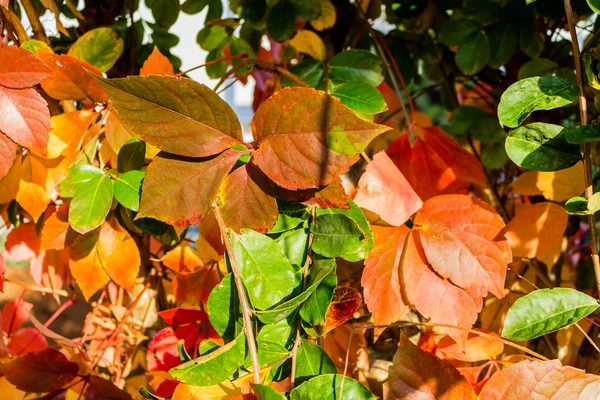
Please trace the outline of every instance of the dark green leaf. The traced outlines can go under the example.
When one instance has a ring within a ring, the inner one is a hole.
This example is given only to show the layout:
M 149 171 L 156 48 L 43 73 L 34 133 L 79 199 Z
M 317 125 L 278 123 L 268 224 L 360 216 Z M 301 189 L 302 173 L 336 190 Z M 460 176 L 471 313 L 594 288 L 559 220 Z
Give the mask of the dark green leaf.
M 289 72 L 295 75 L 312 87 L 317 89 L 322 82 L 324 75 L 323 67 L 319 60 L 310 59 L 306 59 L 289 68 Z M 297 86 L 292 81 L 284 77 L 282 80 L 282 86 L 291 87 Z
M 462 106 L 453 110 L 452 114 L 450 118 L 450 123 L 451 129 L 454 134 L 461 135 L 467 134 L 470 130 L 475 122 L 481 119 L 488 118 L 491 116 L 483 109 L 471 106 Z
M 337 83 L 341 83 L 355 81 L 364 82 L 376 87 L 383 81 L 382 62 L 378 56 L 368 51 L 364 50 L 353 49 L 339 53 L 332 58 L 329 65 L 329 73 L 332 80 Z
M 497 142 L 489 144 L 490 143 L 482 143 L 480 156 L 482 165 L 488 169 L 501 169 L 505 165 L 508 160 L 508 156 L 505 149 L 505 141 L 504 140 Z
M 186 0 L 181 6 L 181 11 L 182 11 L 187 14 L 196 14 L 202 11 L 208 4 L 210 0 Z
M 292 36 L 295 30 L 295 10 L 293 5 L 287 0 L 281 0 L 270 9 L 267 19 L 267 31 L 270 37 L 274 40 L 280 42 L 287 40 Z
M 473 75 L 481 71 L 487 64 L 489 60 L 490 50 L 489 40 L 483 31 L 476 31 L 463 39 L 458 46 L 455 56 L 456 65 L 465 75 Z
M 468 36 L 476 32 L 481 29 L 481 25 L 476 21 L 469 19 L 455 19 L 447 22 L 441 29 L 439 33 L 439 42 L 447 46 L 457 46 Z
M 152 12 L 155 22 L 159 25 L 164 28 L 168 28 L 172 26 L 176 21 L 178 17 L 180 7 L 179 0 L 145 0 L 145 2 L 148 7 Z
M 133 170 L 119 175 L 114 184 L 114 195 L 118 202 L 125 207 L 134 211 L 139 211 L 140 198 L 142 182 L 146 173 L 138 170 Z
M 378 399 L 369 390 L 356 380 L 337 374 L 326 374 L 310 379 L 290 392 L 290 400 L 336 400 L 340 399 L 349 400 L 373 400 Z M 341 383 L 343 379 L 344 385 L 342 390 Z
M 306 381 L 307 381 L 314 377 L 327 374 L 334 374 L 337 372 L 337 368 L 331 359 L 323 349 L 317 344 L 303 338 L 297 351 L 296 366 L 296 380 L 297 384 L 301 384 Z
M 267 233 L 281 233 L 296 228 L 299 224 L 308 219 L 309 215 L 309 211 L 308 207 L 300 203 L 294 203 L 278 198 L 277 201 L 279 212 L 278 220 L 272 228 Z
M 474 122 L 471 128 L 471 135 L 476 139 L 483 143 L 495 143 L 503 140 L 506 136 L 505 130 L 501 127 L 496 118 L 488 116 Z
M 124 173 L 133 170 L 140 170 L 144 165 L 146 149 L 146 143 L 138 139 L 134 138 L 129 140 L 123 145 L 119 151 L 117 162 L 117 169 L 119 173 Z
M 506 64 L 512 57 L 517 47 L 518 41 L 518 29 L 511 23 L 506 22 L 493 25 L 492 26 L 487 33 L 489 41 L 490 52 L 489 65 L 494 68 L 498 68 Z
M 368 115 L 376 114 L 384 111 L 387 109 L 387 105 L 383 96 L 376 88 L 364 82 L 352 81 L 336 86 L 332 92 L 333 95 L 339 98 L 342 104 L 350 108 L 359 114 Z
M 572 128 L 566 128 L 564 132 L 567 143 L 578 144 L 600 140 L 600 130 L 598 130 L 600 127 L 596 121 L 590 125 L 581 126 Z
M 319 215 L 315 221 L 314 225 L 311 226 L 311 231 L 314 235 L 312 250 L 316 253 L 326 257 L 339 257 L 349 253 L 357 253 L 363 246 L 363 241 L 365 238 L 363 233 L 355 222 L 347 216 L 341 214 Z
M 520 298 L 509 308 L 504 321 L 502 336 L 511 340 L 520 341 L 533 339 L 555 331 L 577 322 L 597 309 L 599 305 L 595 299 L 574 289 L 561 288 L 543 289 L 536 290 Z
M 317 17 L 321 11 L 320 0 L 290 0 L 294 7 L 295 13 L 297 17 L 305 21 L 308 21 Z
M 211 324 L 217 333 L 225 340 L 232 340 L 242 332 L 243 328 L 243 322 L 239 300 L 232 274 L 228 274 L 222 280 L 210 293 L 207 304 L 208 314 Z
M 520 29 L 520 45 L 521 49 L 525 54 L 533 59 L 538 58 L 544 49 L 545 43 L 545 36 L 543 33 L 539 32 L 532 28 L 533 29 Z
M 223 4 L 221 0 L 209 0 L 208 10 L 206 16 L 205 23 L 211 21 L 215 20 L 220 19 L 223 13 Z
M 522 65 L 518 73 L 518 80 L 539 76 L 549 76 L 553 75 L 556 70 L 559 66 L 556 62 L 545 58 L 539 58 L 537 59 L 531 60 Z
M 582 197 L 574 197 L 570 199 L 565 203 L 565 208 L 568 214 L 575 215 L 586 215 L 591 213 L 588 209 L 588 202 L 586 198 Z

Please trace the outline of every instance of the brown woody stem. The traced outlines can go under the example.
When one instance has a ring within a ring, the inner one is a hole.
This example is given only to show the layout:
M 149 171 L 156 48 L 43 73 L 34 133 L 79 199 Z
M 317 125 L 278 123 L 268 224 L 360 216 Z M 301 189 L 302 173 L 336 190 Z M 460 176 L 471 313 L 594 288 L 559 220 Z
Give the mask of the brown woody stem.
M 212 206 L 220 231 L 222 240 L 230 257 L 229 258 L 230 264 L 242 310 L 243 321 L 244 329 L 246 336 L 249 352 L 251 357 L 254 380 L 254 384 L 260 384 L 260 364 L 258 358 L 257 348 L 252 321 L 252 313 L 240 275 L 239 271 L 229 239 L 224 221 L 217 204 L 213 204 Z
M 39 17 L 31 0 L 21 0 L 22 6 L 26 13 L 32 27 L 33 28 L 34 38 L 43 42 L 50 45 L 50 41 L 47 36 L 44 28 L 40 21 Z
M 568 23 L 571 39 L 576 73 L 577 83 L 579 87 L 579 105 L 581 125 L 588 125 L 587 106 L 587 101 L 585 95 L 583 80 L 583 73 L 578 39 L 576 29 L 576 24 L 570 0 L 564 0 L 564 6 Z M 596 226 L 595 216 L 592 212 L 588 217 L 591 245 L 591 256 L 595 274 L 598 293 L 600 296 L 600 257 L 598 251 L 598 236 Z M 592 196 L 594 191 L 592 177 L 591 143 L 582 143 L 585 189 L 585 197 L 589 200 Z

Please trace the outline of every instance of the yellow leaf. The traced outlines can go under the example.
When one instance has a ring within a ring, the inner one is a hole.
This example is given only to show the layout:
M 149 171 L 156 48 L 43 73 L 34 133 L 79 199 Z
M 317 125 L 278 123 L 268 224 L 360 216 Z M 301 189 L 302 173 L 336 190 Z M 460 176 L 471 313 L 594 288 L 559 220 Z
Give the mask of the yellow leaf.
M 97 113 L 87 110 L 83 110 L 60 114 L 50 118 L 51 128 L 49 135 L 49 140 L 47 150 L 47 158 L 52 159 L 64 154 L 68 151 L 73 152 L 78 150 L 84 135 Z
M 135 242 L 128 232 L 120 226 L 115 218 L 111 218 L 103 223 L 101 227 L 98 242 L 98 257 L 103 266 L 106 271 L 115 282 L 123 287 L 126 291 L 131 292 L 134 287 L 136 278 L 139 272 L 139 268 L 141 264 L 141 260 L 138 248 Z
M 16 195 L 16 200 L 31 216 L 36 223 L 45 210 L 51 199 L 50 195 L 47 191 L 46 186 L 48 175 L 48 171 L 45 165 L 33 155 L 26 157 L 21 167 L 20 179 L 18 191 Z
M 527 171 L 519 176 L 511 185 L 512 191 L 516 194 L 524 196 L 530 196 L 541 195 L 542 193 L 537 187 L 537 183 L 539 172 L 537 171 Z
M 184 243 L 176 247 L 167 253 L 161 258 L 161 262 L 167 267 L 177 272 L 192 271 L 204 266 L 204 265 L 197 251 L 192 248 L 186 243 Z
M 298 52 L 306 54 L 317 60 L 321 61 L 325 59 L 326 54 L 326 50 L 325 45 L 321 38 L 315 33 L 311 31 L 307 30 L 298 30 L 297 34 L 289 41 L 290 45 L 294 47 Z
M 8 172 L 0 181 L 0 204 L 5 204 L 15 199 L 18 192 L 20 180 L 21 172 L 21 167 L 23 158 L 21 156 L 17 156 L 14 161 L 12 166 Z
M 129 140 L 136 136 L 130 130 L 126 128 L 124 124 L 120 120 L 117 114 L 112 111 L 108 116 L 106 122 L 105 129 L 105 133 L 106 139 L 113 150 L 117 154 L 122 146 Z
M 236 398 L 241 395 L 251 393 L 252 389 L 251 384 L 253 378 L 253 374 L 249 374 L 241 378 L 232 381 L 226 380 L 216 385 L 208 386 L 198 386 L 188 385 L 180 383 L 176 388 L 171 400 L 224 400 Z M 264 368 L 260 370 L 261 383 L 263 382 L 269 374 L 271 370 L 270 368 Z
M 572 197 L 581 195 L 585 189 L 583 163 L 580 161 L 572 167 L 562 170 L 554 172 L 539 172 L 536 186 L 542 193 L 546 199 L 559 202 L 567 200 Z
M 157 75 L 167 75 L 171 76 L 174 75 L 174 69 L 169 59 L 160 52 L 156 46 L 155 46 L 152 52 L 148 58 L 144 63 L 140 71 L 140 76 Z
M 19 390 L 13 385 L 3 376 L 0 380 L 0 393 L 2 393 L 2 398 L 6 399 L 15 400 L 19 400 L 25 398 L 25 392 Z
M 99 290 L 103 288 L 110 280 L 101 263 L 97 253 L 98 232 L 95 230 L 84 235 L 78 236 L 70 247 L 69 258 L 69 267 L 72 275 L 79 286 L 84 296 L 87 300 Z
M 201 234 L 199 236 L 195 243 L 196 248 L 200 256 L 201 260 L 205 263 L 212 260 L 219 261 L 222 257 L 210 244 Z
M 99 154 L 100 168 L 104 168 L 108 164 L 115 169 L 117 165 L 117 155 L 112 148 L 106 139 L 101 141 Z
M 538 260 L 545 264 L 548 267 L 549 271 L 552 267 L 558 260 L 562 252 L 562 240 L 559 240 L 553 247 L 547 251 L 541 254 L 537 255 Z
M 335 24 L 337 15 L 335 7 L 330 0 L 321 0 L 321 11 L 318 17 L 310 21 L 313 28 L 319 31 L 333 27 Z

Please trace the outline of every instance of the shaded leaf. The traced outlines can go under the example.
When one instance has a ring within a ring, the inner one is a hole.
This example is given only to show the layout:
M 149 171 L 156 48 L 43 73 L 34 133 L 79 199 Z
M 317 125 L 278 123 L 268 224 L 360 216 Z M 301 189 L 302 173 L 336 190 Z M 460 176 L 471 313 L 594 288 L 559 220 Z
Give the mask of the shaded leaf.
M 488 62 L 490 53 L 490 47 L 488 38 L 484 32 L 479 30 L 462 39 L 459 44 L 455 56 L 455 61 L 458 68 L 466 75 L 473 75 L 481 71 L 485 67 Z
M 456 18 L 449 21 L 441 27 L 439 34 L 439 41 L 446 46 L 456 46 L 460 44 L 463 39 L 481 29 L 481 25 L 477 22 L 471 19 L 466 19 Z
M 232 340 L 243 331 L 243 326 L 242 317 L 238 295 L 232 275 L 228 274 L 222 280 L 210 293 L 207 303 L 208 314 L 212 325 L 217 333 L 226 340 Z
M 436 353 L 441 353 L 444 357 L 467 362 L 473 362 L 490 360 L 504 352 L 504 345 L 498 336 L 492 332 L 485 332 L 498 339 L 493 339 L 485 336 L 481 336 L 470 332 L 466 342 L 464 350 L 453 340 L 448 335 L 438 342 Z

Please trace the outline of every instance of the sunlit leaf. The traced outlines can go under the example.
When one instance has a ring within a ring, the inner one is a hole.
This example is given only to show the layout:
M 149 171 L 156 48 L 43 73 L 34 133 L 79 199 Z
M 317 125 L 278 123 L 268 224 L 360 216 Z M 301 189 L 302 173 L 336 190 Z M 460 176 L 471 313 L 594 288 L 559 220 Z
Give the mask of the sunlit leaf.
M 375 400 L 376 398 L 369 390 L 356 380 L 337 374 L 325 374 L 313 378 L 305 382 L 301 385 L 297 387 L 290 392 L 290 400 L 335 400 L 341 398 L 351 400 Z M 345 382 L 342 388 L 342 380 Z
M 128 232 L 122 227 L 119 224 L 115 218 L 112 218 L 102 224 L 99 235 L 97 247 L 98 257 L 105 270 L 114 281 L 128 291 L 133 291 L 134 286 L 139 270 L 141 263 L 140 253 L 134 240 Z
M 50 75 L 50 69 L 38 58 L 28 51 L 14 46 L 0 48 L 0 85 L 6 88 L 19 89 L 31 87 L 37 84 L 43 79 Z
M 124 42 L 114 29 L 107 27 L 100 27 L 88 31 L 83 35 L 69 48 L 68 55 L 80 60 L 85 61 L 99 69 L 102 72 L 106 72 L 111 69 L 118 59 L 123 51 L 124 46 Z

